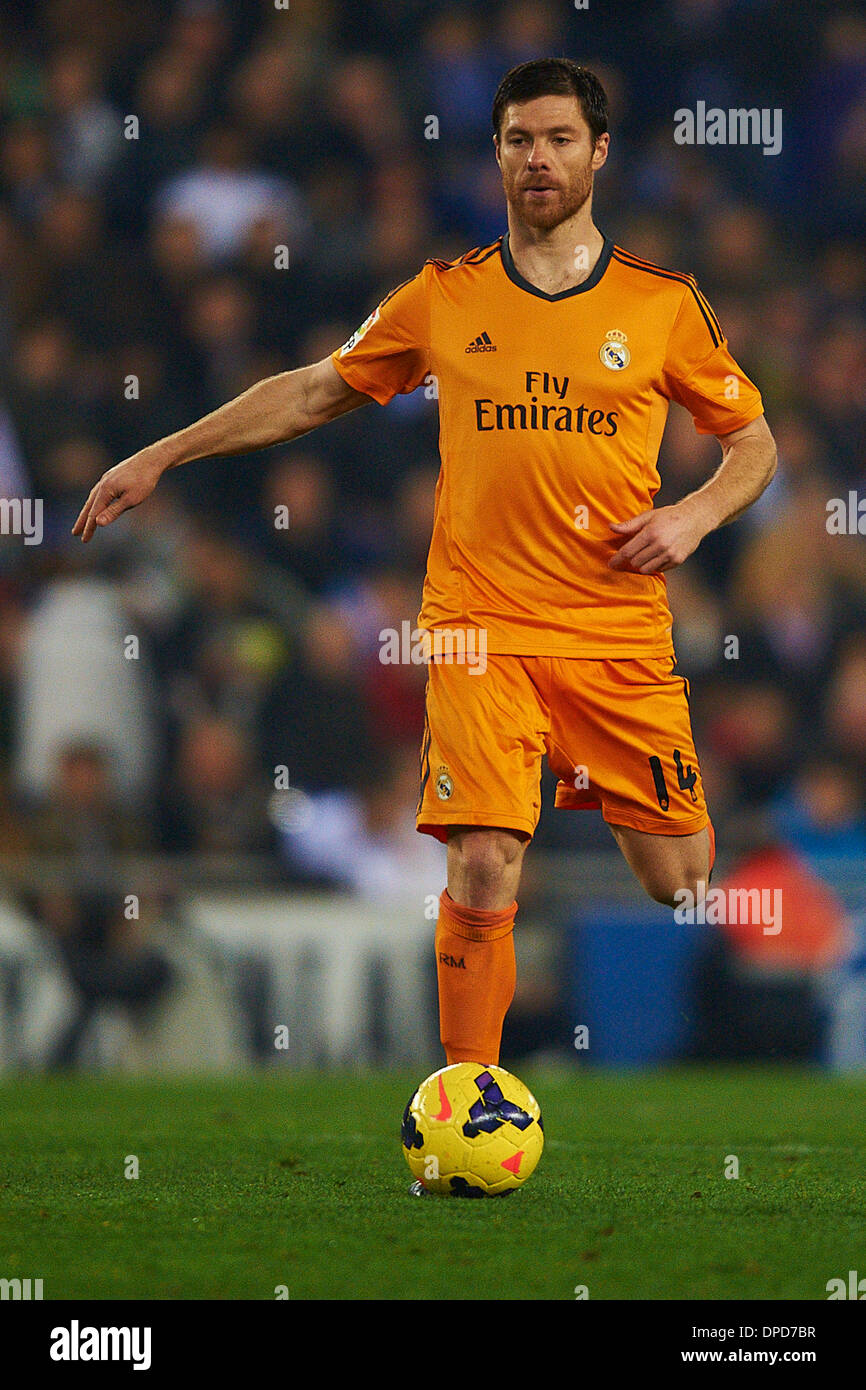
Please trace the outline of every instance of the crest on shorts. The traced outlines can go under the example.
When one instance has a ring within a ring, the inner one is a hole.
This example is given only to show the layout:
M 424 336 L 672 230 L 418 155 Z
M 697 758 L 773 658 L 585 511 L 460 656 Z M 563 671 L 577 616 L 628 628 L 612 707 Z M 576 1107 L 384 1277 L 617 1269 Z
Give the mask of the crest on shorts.
M 435 782 L 436 793 L 440 800 L 448 800 L 452 796 L 454 788 L 453 781 L 446 765 L 441 765 L 437 770 Z
M 619 371 L 628 366 L 631 359 L 630 351 L 626 345 L 628 335 L 618 330 L 608 330 L 605 341 L 600 348 L 599 357 L 604 366 L 613 371 Z

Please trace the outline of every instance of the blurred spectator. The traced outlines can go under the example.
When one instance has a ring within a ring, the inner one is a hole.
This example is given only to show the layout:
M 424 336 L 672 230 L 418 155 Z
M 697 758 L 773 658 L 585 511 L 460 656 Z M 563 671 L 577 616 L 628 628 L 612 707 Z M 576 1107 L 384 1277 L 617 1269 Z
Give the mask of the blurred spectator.
M 261 494 L 261 513 L 256 519 L 253 538 L 265 558 L 286 569 L 310 594 L 319 595 L 335 585 L 344 573 L 346 558 L 336 508 L 335 488 L 328 469 L 315 454 L 293 452 L 276 458 L 267 471 Z
M 110 350 L 127 341 L 146 311 L 142 298 L 144 293 L 135 259 L 105 233 L 102 205 L 95 195 L 65 184 L 57 189 L 47 201 L 38 222 L 34 282 L 39 285 L 40 301 L 46 312 L 68 324 L 77 344 L 88 350 Z
M 788 690 L 803 702 L 803 711 L 814 696 L 814 686 L 847 630 L 860 626 L 866 614 L 866 555 L 859 537 L 827 533 L 827 500 L 832 494 L 829 483 L 813 472 L 798 481 L 771 521 L 747 540 L 733 576 L 730 593 L 735 631 L 740 632 L 740 657 L 745 671 L 770 679 L 782 672 Z
M 433 526 L 438 467 L 434 466 L 417 466 L 406 471 L 399 484 L 395 497 L 395 516 L 396 534 L 393 545 L 394 561 L 412 570 L 422 578 L 425 570 Z
M 356 789 L 335 789 L 312 795 L 299 824 L 283 833 L 283 846 L 291 864 L 309 875 L 351 889 L 367 900 L 384 902 L 416 896 L 420 909 L 427 897 L 438 899 L 445 869 L 445 849 L 434 837 L 418 835 L 413 825 L 418 788 L 418 748 L 396 745 L 389 753 L 367 763 Z
M 54 138 L 58 166 L 62 174 L 71 184 L 84 188 L 93 188 L 107 177 L 120 155 L 122 128 L 121 118 L 100 90 L 94 52 L 81 45 L 60 49 L 52 56 L 47 72 L 47 94 L 55 126 Z
M 263 706 L 258 730 L 264 765 L 272 776 L 277 767 L 287 767 L 290 783 L 307 791 L 356 787 L 376 749 L 371 720 L 364 701 L 354 636 L 349 621 L 325 606 L 313 610 L 305 626 L 302 645 L 274 683 Z
M 161 838 L 165 847 L 185 853 L 236 856 L 263 854 L 273 849 L 273 837 L 267 813 L 268 785 L 255 766 L 253 750 L 242 730 L 223 717 L 208 716 L 196 719 L 182 732 L 173 773 L 161 797 Z
M 785 785 L 799 754 L 794 738 L 796 723 L 795 708 L 783 690 L 768 682 L 725 682 L 708 683 L 701 695 L 702 706 L 706 714 L 705 738 L 710 752 L 725 762 L 736 787 L 737 800 L 741 808 L 761 806 Z
M 420 606 L 422 575 L 393 565 L 374 571 L 343 600 L 344 611 L 352 614 L 352 630 L 355 635 L 359 673 L 374 736 L 381 745 L 411 739 L 422 728 L 427 670 L 419 651 L 413 650 L 413 637 L 417 637 L 416 619 Z
M 820 754 L 809 759 L 799 768 L 791 785 L 772 807 L 773 821 L 784 841 L 807 858 L 828 854 L 860 861 L 866 858 L 866 811 L 856 769 L 836 758 Z
M 40 461 L 45 451 L 72 430 L 85 429 L 89 423 L 86 405 L 77 387 L 77 374 L 82 370 L 69 325 L 59 318 L 36 319 L 20 334 L 16 354 L 10 365 L 6 388 L 6 398 L 28 469 L 32 475 L 37 495 L 44 495 L 39 470 Z
M 206 278 L 195 287 L 190 297 L 188 321 L 188 334 L 190 345 L 198 360 L 201 394 L 208 407 L 214 408 L 228 398 L 238 394 L 252 383 L 251 363 L 255 349 L 254 305 L 244 284 L 237 277 L 227 274 Z
M 822 1003 L 822 982 L 829 971 L 843 960 L 850 944 L 850 932 L 842 906 L 832 891 L 809 869 L 803 859 L 781 843 L 768 839 L 738 861 L 720 883 L 714 883 L 705 903 L 706 923 L 713 923 L 695 975 L 697 1012 L 694 1045 L 697 1055 L 734 1060 L 755 1059 L 819 1061 L 827 1026 Z
M 218 126 L 210 130 L 204 138 L 198 165 L 169 179 L 157 193 L 156 204 L 158 217 L 190 222 L 197 230 L 207 259 L 215 263 L 227 261 L 238 254 L 248 236 L 260 222 L 266 221 L 272 230 L 275 244 L 284 243 L 296 250 L 302 247 L 307 233 L 306 219 L 298 192 L 286 181 L 250 163 L 244 137 L 238 129 L 230 126 Z
M 41 213 L 57 181 L 57 171 L 47 130 L 35 119 L 23 119 L 7 128 L 0 145 L 0 177 L 10 210 L 25 226 L 32 223 Z
M 303 591 L 286 577 L 270 572 L 228 535 L 202 518 L 187 532 L 180 575 L 181 595 L 177 610 L 165 625 L 153 658 L 161 675 L 166 701 L 163 712 L 174 727 L 209 714 L 225 717 L 252 736 L 275 681 L 293 656 L 307 618 L 309 602 Z
M 842 648 L 826 692 L 826 729 L 833 746 L 849 759 L 851 765 L 862 779 L 866 778 L 866 638 L 859 634 L 848 637 Z
M 341 144 L 349 148 L 356 158 L 373 166 L 400 152 L 407 144 L 407 132 L 393 73 L 385 60 L 372 54 L 354 54 L 333 65 L 327 77 L 325 95 L 325 108 L 334 124 Z
M 51 1046 L 47 1061 L 49 1067 L 76 1066 L 92 1019 L 102 1005 L 124 1006 L 138 1019 L 160 999 L 171 980 L 171 970 L 162 953 L 147 942 L 147 912 L 137 894 L 129 895 L 118 865 L 118 855 L 150 847 L 146 828 L 129 814 L 124 801 L 112 787 L 107 754 L 98 743 L 66 743 L 60 749 L 45 793 L 34 809 L 29 824 L 30 847 L 37 855 L 48 856 L 61 874 L 56 885 L 37 890 L 29 903 L 38 922 L 50 934 L 75 997 L 74 1011 Z
M 53 771 L 60 749 L 73 740 L 96 740 L 110 753 L 115 793 L 124 799 L 124 805 L 137 807 L 149 796 L 154 769 L 155 721 L 143 666 L 147 659 L 138 634 L 130 633 L 113 585 L 101 579 L 63 577 L 46 586 L 24 632 L 20 654 L 14 746 L 15 783 L 25 795 L 43 799 L 50 793 Z

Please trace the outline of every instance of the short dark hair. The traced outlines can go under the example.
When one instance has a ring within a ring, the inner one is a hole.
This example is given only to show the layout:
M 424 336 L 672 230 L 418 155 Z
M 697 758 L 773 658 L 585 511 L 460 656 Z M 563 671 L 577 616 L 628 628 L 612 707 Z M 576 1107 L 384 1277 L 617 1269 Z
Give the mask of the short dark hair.
M 502 78 L 494 98 L 492 113 L 494 134 L 499 137 L 505 108 L 512 103 L 521 103 L 545 95 L 564 95 L 577 97 L 594 142 L 608 130 L 608 107 L 606 93 L 596 74 L 567 58 L 549 58 L 528 61 L 514 67 Z

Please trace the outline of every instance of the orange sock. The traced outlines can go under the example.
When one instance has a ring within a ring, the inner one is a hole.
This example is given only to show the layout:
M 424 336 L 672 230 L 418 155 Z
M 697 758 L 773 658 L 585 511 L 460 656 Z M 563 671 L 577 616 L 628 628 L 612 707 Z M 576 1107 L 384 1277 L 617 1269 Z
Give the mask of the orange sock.
M 498 1064 L 503 1022 L 514 995 L 516 972 L 513 933 L 517 902 L 502 910 L 492 911 L 466 907 L 455 903 L 445 888 L 439 898 L 440 909 L 435 935 L 441 1038 L 449 1064 L 464 1061 Z

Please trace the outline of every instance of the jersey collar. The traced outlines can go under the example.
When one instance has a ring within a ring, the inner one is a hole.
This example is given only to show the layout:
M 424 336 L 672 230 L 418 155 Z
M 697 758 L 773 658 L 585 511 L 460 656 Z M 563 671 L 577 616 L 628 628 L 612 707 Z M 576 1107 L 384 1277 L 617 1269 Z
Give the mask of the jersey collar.
M 510 280 L 525 291 L 550 302 L 558 301 L 590 290 L 598 284 L 607 269 L 614 247 L 614 242 L 602 234 L 604 238 L 602 250 L 590 275 L 580 284 L 554 294 L 547 293 L 533 285 L 521 275 L 514 264 L 510 249 L 508 232 L 501 237 L 500 250 L 503 267 Z

